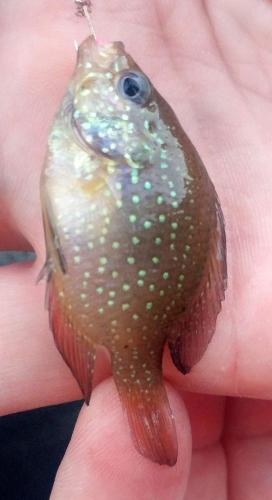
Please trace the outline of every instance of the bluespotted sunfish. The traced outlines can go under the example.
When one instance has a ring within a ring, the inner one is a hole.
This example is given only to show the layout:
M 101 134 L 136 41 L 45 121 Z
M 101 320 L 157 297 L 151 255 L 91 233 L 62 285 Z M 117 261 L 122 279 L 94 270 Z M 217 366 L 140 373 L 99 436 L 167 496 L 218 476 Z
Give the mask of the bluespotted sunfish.
M 162 357 L 164 345 L 168 343 L 174 364 L 183 373 L 187 373 L 202 356 L 212 336 L 226 286 L 226 249 L 223 217 L 214 187 L 198 154 L 179 123 L 172 109 L 156 90 L 149 79 L 126 52 L 122 42 L 98 44 L 94 37 L 88 37 L 79 48 L 76 68 L 49 134 L 48 149 L 41 180 L 41 195 L 47 254 L 45 268 L 47 275 L 47 298 L 51 326 L 57 346 L 80 386 L 87 404 L 90 398 L 97 344 L 105 346 L 110 353 L 113 377 L 126 412 L 136 448 L 145 456 L 161 464 L 175 465 L 177 457 L 177 445 L 175 425 L 162 379 Z

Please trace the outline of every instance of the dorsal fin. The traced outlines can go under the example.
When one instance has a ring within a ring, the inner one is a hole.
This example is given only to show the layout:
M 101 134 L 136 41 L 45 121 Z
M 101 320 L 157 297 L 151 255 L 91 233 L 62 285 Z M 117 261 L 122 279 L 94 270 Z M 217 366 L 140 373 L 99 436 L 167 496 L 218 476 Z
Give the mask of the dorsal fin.
M 50 326 L 53 333 L 56 346 L 75 377 L 80 387 L 87 405 L 89 403 L 91 392 L 92 375 L 94 370 L 96 351 L 94 346 L 81 330 L 82 328 L 76 316 L 69 309 L 69 300 L 66 296 L 64 286 L 64 281 L 69 272 L 63 250 L 53 221 L 52 212 L 47 205 L 46 201 L 43 205 L 43 218 L 46 242 L 46 251 L 47 255 L 46 262 L 40 273 L 39 278 L 47 277 L 46 306 L 49 310 Z
M 74 321 L 72 316 L 68 317 L 65 301 L 65 297 L 59 298 L 60 293 L 54 283 L 53 274 L 48 283 L 48 303 L 50 323 L 50 327 L 53 333 L 56 345 L 63 358 L 71 370 L 79 385 L 84 397 L 86 404 L 90 402 L 92 378 L 94 368 L 96 353 L 95 348 L 89 340 L 82 335 Z

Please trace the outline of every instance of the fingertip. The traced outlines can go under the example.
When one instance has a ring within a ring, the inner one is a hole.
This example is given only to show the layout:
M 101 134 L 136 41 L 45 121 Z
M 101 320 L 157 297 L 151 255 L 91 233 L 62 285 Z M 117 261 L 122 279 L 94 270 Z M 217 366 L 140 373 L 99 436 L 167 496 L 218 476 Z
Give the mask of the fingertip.
M 191 459 L 191 433 L 189 419 L 184 405 L 179 394 L 170 386 L 166 386 L 170 403 L 176 422 L 179 452 L 176 465 L 172 466 L 155 464 L 138 453 L 133 445 L 126 416 L 123 411 L 115 386 L 112 379 L 108 379 L 95 388 L 90 406 L 82 408 L 76 427 L 64 458 L 58 471 L 51 498 L 55 500 L 62 499 L 88 499 L 92 493 L 93 498 L 106 499 L 110 498 L 120 500 L 130 498 L 130 500 L 138 499 L 140 494 L 141 499 L 157 498 L 156 500 L 168 498 L 181 498 L 185 491 L 188 479 Z

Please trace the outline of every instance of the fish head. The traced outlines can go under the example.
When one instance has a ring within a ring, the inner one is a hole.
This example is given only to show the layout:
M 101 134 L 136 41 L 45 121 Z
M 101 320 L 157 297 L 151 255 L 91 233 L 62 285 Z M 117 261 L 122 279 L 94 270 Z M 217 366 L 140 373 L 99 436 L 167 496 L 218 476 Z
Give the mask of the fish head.
M 73 99 L 72 120 L 73 128 L 85 147 L 99 155 L 137 168 L 143 168 L 147 163 L 151 164 L 155 154 L 161 146 L 156 135 L 156 123 L 159 119 L 159 112 L 156 100 L 156 92 L 149 79 L 126 52 L 123 43 L 117 42 L 99 44 L 93 37 L 89 37 L 79 48 L 77 66 L 69 88 Z

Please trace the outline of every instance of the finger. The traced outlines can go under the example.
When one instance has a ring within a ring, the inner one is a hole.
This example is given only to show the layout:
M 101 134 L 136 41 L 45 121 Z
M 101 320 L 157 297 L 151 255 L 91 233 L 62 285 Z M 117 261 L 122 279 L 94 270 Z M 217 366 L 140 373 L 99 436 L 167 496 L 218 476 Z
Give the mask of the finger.
M 272 314 L 270 296 L 271 280 L 270 276 L 272 240 L 271 219 L 269 215 L 271 208 L 271 183 L 267 184 L 271 162 L 271 155 L 264 146 L 263 138 L 256 126 L 257 122 L 252 117 L 250 93 L 245 101 L 241 96 L 244 88 L 239 86 L 241 76 L 248 83 L 247 72 L 240 71 L 243 60 L 239 51 L 240 60 L 238 65 L 236 46 L 238 40 L 244 58 L 250 53 L 254 75 L 260 66 L 258 58 L 259 50 L 258 37 L 262 20 L 264 29 L 267 25 L 263 6 L 258 7 L 258 30 L 251 15 L 251 28 L 254 38 L 250 41 L 247 30 L 241 28 L 240 20 L 246 10 L 246 2 L 185 2 L 178 3 L 183 16 L 184 26 L 182 37 L 182 49 L 177 48 L 180 57 L 175 59 L 177 70 L 181 76 L 181 86 L 178 91 L 186 101 L 188 106 L 188 112 L 180 116 L 198 149 L 213 179 L 221 201 L 226 223 L 228 250 L 228 289 L 222 312 L 218 318 L 216 333 L 203 359 L 193 370 L 191 374 L 180 381 L 182 386 L 192 390 L 230 394 L 270 397 L 271 381 L 269 370 L 272 348 L 270 329 Z M 178 44 L 180 39 L 174 27 L 178 25 L 180 18 L 175 11 L 170 15 L 173 22 L 173 36 Z M 271 109 L 266 115 L 263 111 L 260 127 L 271 127 Z M 258 82 L 265 84 L 264 75 L 259 75 Z M 197 37 L 191 37 L 192 30 L 198 33 Z M 256 174 L 262 172 L 256 185 Z M 254 78 L 251 82 L 254 89 Z M 235 7 L 239 14 L 235 15 Z
M 186 491 L 185 500 L 215 500 L 213 499 L 227 500 L 227 466 L 225 454 L 221 441 L 225 420 L 225 398 L 216 397 L 200 394 L 194 394 L 183 392 L 183 397 L 189 416 L 192 433 L 193 453 L 189 479 Z
M 189 473 L 191 454 L 191 435 L 188 417 L 184 406 L 179 396 L 173 389 L 169 388 L 170 401 L 176 420 L 179 449 L 178 461 L 175 467 L 161 466 L 155 464 L 138 454 L 132 444 L 126 419 L 120 407 L 119 399 L 113 381 L 109 379 L 101 384 L 95 390 L 93 396 L 93 404 L 89 407 L 83 407 L 71 441 L 57 475 L 50 500 L 99 499 L 137 500 L 140 496 L 143 500 L 152 498 L 161 499 L 182 499 L 185 491 Z
M 53 338 L 49 329 L 47 312 L 44 306 L 44 283 L 36 287 L 35 283 L 38 271 L 37 265 L 25 264 L 13 264 L 13 265 L 0 268 L 0 301 L 1 305 L 0 326 L 0 374 L 1 386 L 0 415 L 50 404 L 58 403 L 74 399 L 79 399 L 81 395 L 77 385 L 71 374 L 54 345 Z M 109 365 L 107 358 L 103 352 L 99 351 L 94 385 L 108 375 Z
M 220 441 L 222 434 L 224 425 L 225 413 L 225 397 L 211 396 L 204 394 L 197 394 L 183 391 L 180 393 L 186 407 L 190 421 L 192 433 L 192 445 L 194 450 L 200 450 L 213 447 Z
M 70 396 L 79 396 L 76 386 L 70 379 L 68 371 L 62 362 L 55 348 L 48 330 L 48 321 L 43 307 L 44 299 L 44 286 L 35 286 L 35 275 L 34 268 L 29 264 L 15 264 L 0 269 L 0 297 L 1 305 L 0 328 L 1 334 L 0 338 L 1 346 L 0 350 L 1 410 L 2 414 L 29 408 L 43 404 L 63 401 Z
M 201 450 L 195 451 L 193 454 L 190 474 L 186 494 L 184 500 L 212 500 L 217 499 L 224 500 L 228 500 L 228 480 L 226 459 L 224 451 L 221 445 L 219 444 Z
M 224 441 L 227 452 L 227 457 L 229 473 L 229 495 L 232 500 L 254 500 L 257 498 L 267 499 L 271 498 L 271 475 L 272 445 L 271 431 L 272 429 L 272 403 L 267 401 L 245 400 L 231 400 L 226 414 L 227 418 L 226 432 Z

